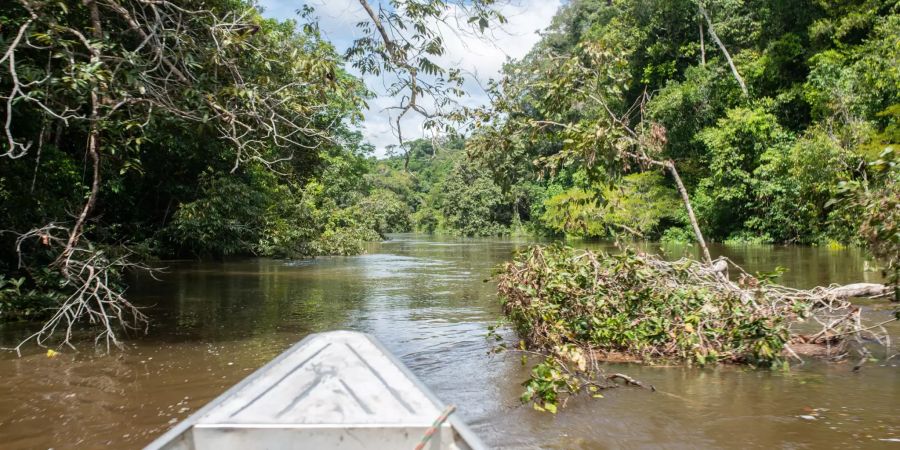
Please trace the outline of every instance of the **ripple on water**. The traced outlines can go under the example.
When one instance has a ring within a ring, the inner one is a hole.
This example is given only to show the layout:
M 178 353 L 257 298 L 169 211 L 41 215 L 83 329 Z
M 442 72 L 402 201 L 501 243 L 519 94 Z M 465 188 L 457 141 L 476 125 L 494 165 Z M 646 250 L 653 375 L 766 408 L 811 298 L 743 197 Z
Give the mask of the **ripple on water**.
M 350 328 L 374 334 L 445 401 L 459 406 L 458 412 L 492 448 L 547 448 L 570 449 L 657 447 L 846 448 L 896 446 L 900 431 L 896 405 L 900 399 L 900 369 L 884 362 L 866 365 L 860 373 L 852 373 L 847 365 L 810 364 L 788 373 L 729 368 L 697 369 L 610 365 L 608 370 L 625 372 L 660 388 L 658 393 L 626 388 L 606 392 L 603 399 L 576 398 L 557 416 L 539 413 L 517 401 L 529 370 L 515 353 L 489 354 L 494 342 L 484 337 L 500 315 L 494 284 L 481 282 L 526 241 L 441 239 L 407 235 L 372 247 L 368 255 L 292 261 L 258 259 L 203 263 L 171 263 L 162 283 L 137 279 L 128 292 L 154 317 L 149 336 L 131 339 L 127 351 L 109 356 L 64 352 L 59 358 L 47 359 L 39 349 L 24 357 L 0 356 L 0 430 L 4 448 L 134 448 L 142 445 L 311 332 Z M 751 270 L 770 270 L 777 265 L 792 267 L 792 283 L 819 284 L 823 273 L 837 282 L 864 278 L 859 256 L 791 247 L 790 251 L 728 249 L 729 257 L 752 264 Z M 29 329 L 6 326 L 2 335 L 7 345 Z M 518 339 L 507 329 L 499 330 L 507 343 L 513 347 Z M 882 315 L 890 312 L 874 303 L 867 306 Z M 898 327 L 889 330 L 897 339 Z

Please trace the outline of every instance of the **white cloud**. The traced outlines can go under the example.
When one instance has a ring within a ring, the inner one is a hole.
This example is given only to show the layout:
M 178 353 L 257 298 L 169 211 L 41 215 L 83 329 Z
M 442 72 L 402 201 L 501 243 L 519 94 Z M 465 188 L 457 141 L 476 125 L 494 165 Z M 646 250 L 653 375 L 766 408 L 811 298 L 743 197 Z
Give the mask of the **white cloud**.
M 503 64 L 510 58 L 515 59 L 523 57 L 541 37 L 536 32 L 547 27 L 551 19 L 561 4 L 562 0 L 514 0 L 500 7 L 500 11 L 508 20 L 501 30 L 490 30 L 486 36 L 476 36 L 469 33 L 459 33 L 442 24 L 438 27 L 444 37 L 446 53 L 437 62 L 445 67 L 456 67 L 469 74 L 470 79 L 463 85 L 469 96 L 458 100 L 468 106 L 477 106 L 490 102 L 478 83 L 484 84 L 489 79 L 498 77 Z M 315 9 L 323 35 L 335 44 L 339 52 L 345 50 L 359 34 L 356 24 L 368 18 L 357 0 L 305 0 L 307 4 Z M 366 76 L 365 80 L 370 89 L 379 94 L 378 98 L 370 100 L 370 107 L 361 128 L 364 137 L 375 146 L 379 155 L 384 155 L 386 146 L 398 143 L 397 139 L 390 130 L 390 115 L 384 108 L 398 104 L 398 100 L 389 98 L 384 95 L 386 80 L 373 76 Z M 301 3 L 296 0 L 259 0 L 265 10 L 264 15 L 281 19 L 295 17 L 295 12 Z M 401 122 L 404 138 L 411 139 L 424 136 L 422 128 L 423 117 L 408 113 Z M 451 11 L 453 15 L 462 16 L 462 12 Z M 460 17 L 459 22 L 465 24 L 465 17 Z

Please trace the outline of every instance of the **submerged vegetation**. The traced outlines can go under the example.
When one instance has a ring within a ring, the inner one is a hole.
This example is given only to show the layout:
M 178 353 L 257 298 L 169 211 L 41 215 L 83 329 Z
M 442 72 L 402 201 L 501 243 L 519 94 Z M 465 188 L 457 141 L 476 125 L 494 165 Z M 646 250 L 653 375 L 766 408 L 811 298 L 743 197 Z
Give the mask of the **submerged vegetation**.
M 628 250 L 618 255 L 574 250 L 568 246 L 532 247 L 506 266 L 499 280 L 499 290 L 506 314 L 530 347 L 548 350 L 574 343 L 588 346 L 595 351 L 619 354 L 623 358 L 644 361 L 691 361 L 700 364 L 728 362 L 770 365 L 779 361 L 788 336 L 784 307 L 791 313 L 802 313 L 808 305 L 775 305 L 746 300 L 744 291 L 718 281 L 716 274 L 696 261 L 683 260 L 670 263 Z
M 889 338 L 881 326 L 864 326 L 860 309 L 852 307 L 846 287 L 833 286 L 808 290 L 792 289 L 773 283 L 777 273 L 751 275 L 722 258 L 713 267 L 688 258 L 669 262 L 652 255 L 626 250 L 619 254 L 594 253 L 557 245 L 530 247 L 502 268 L 497 283 L 505 314 L 524 341 L 522 350 L 541 351 L 541 361 L 533 368 L 522 400 L 532 401 L 540 408 L 554 410 L 566 397 L 587 389 L 595 391 L 610 386 L 597 361 L 632 361 L 650 363 L 680 363 L 706 365 L 721 363 L 786 368 L 792 359 L 803 361 L 799 354 L 811 352 L 835 360 L 844 359 L 852 352 L 861 357 L 860 366 L 870 355 L 865 343 L 889 344 Z M 819 325 L 817 330 L 801 332 L 794 328 L 800 320 Z M 736 283 L 727 278 L 728 269 L 740 275 Z
M 672 262 L 627 250 L 620 255 L 596 254 L 556 246 L 531 248 L 502 269 L 498 281 L 505 312 L 523 339 L 523 351 L 539 351 L 546 358 L 534 368 L 523 398 L 552 411 L 566 394 L 601 388 L 606 382 L 595 362 L 611 354 L 642 361 L 672 360 L 702 364 L 725 362 L 781 367 L 797 355 L 791 345 L 827 345 L 832 357 L 845 354 L 849 346 L 865 357 L 863 341 L 874 339 L 847 298 L 872 295 L 900 299 L 898 284 L 898 150 L 900 6 L 894 1 L 829 2 L 806 0 L 775 2 L 575 0 L 562 7 L 540 41 L 525 58 L 507 64 L 502 78 L 492 85 L 492 105 L 470 111 L 473 125 L 467 148 L 473 158 L 487 162 L 498 184 L 538 183 L 549 192 L 540 217 L 545 228 L 571 236 L 596 237 L 630 236 L 699 243 L 702 261 L 685 260 Z M 885 278 L 896 287 L 860 285 L 820 287 L 805 292 L 779 286 L 712 257 L 705 240 L 734 244 L 760 243 L 864 246 L 884 261 Z M 820 324 L 822 330 L 805 337 L 791 330 L 798 319 Z

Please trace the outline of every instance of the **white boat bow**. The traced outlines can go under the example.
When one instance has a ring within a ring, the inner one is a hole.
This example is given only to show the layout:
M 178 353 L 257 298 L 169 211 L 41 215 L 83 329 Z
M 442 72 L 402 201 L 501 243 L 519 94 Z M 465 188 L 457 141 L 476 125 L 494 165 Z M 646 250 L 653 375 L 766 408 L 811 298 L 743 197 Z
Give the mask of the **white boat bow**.
M 304 449 L 415 449 L 446 407 L 398 360 L 373 337 L 363 333 L 345 331 L 311 334 L 151 443 L 146 449 L 157 450 Z M 456 415 L 452 415 L 438 427 L 424 449 L 481 449 L 486 448 Z

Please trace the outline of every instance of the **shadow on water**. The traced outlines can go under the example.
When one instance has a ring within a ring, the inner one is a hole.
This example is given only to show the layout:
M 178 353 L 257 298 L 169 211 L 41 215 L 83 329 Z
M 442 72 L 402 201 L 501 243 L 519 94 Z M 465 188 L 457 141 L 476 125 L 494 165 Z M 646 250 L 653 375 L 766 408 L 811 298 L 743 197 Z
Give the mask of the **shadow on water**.
M 485 339 L 486 330 L 501 316 L 493 282 L 485 282 L 494 267 L 528 245 L 525 239 L 453 239 L 401 234 L 358 257 L 333 257 L 304 261 L 257 259 L 206 263 L 172 262 L 161 283 L 138 277 L 129 292 L 134 300 L 147 307 L 153 321 L 149 334 L 129 339 L 126 351 L 107 355 L 67 352 L 51 360 L 35 350 L 20 359 L 8 354 L 0 358 L 0 432 L 5 448 L 138 448 L 309 333 L 335 329 L 354 329 L 374 334 L 444 400 L 458 405 L 460 413 L 493 448 L 717 447 L 802 448 L 883 446 L 900 437 L 896 406 L 900 397 L 900 361 L 874 362 L 855 375 L 846 364 L 811 363 L 787 373 L 726 367 L 707 369 L 611 366 L 659 387 L 659 393 L 624 388 L 608 392 L 605 399 L 575 399 L 555 417 L 519 404 L 520 384 L 528 374 L 516 355 L 488 355 L 492 343 Z M 864 258 L 859 252 L 797 247 L 712 248 L 752 270 L 768 271 L 778 265 L 790 268 L 783 282 L 796 286 L 878 279 L 875 272 L 864 272 Z M 6 346 L 23 336 L 28 327 L 4 325 L 1 336 Z M 689 248 L 665 248 L 670 258 L 693 251 Z M 583 244 L 592 248 L 610 248 L 609 244 Z

